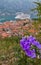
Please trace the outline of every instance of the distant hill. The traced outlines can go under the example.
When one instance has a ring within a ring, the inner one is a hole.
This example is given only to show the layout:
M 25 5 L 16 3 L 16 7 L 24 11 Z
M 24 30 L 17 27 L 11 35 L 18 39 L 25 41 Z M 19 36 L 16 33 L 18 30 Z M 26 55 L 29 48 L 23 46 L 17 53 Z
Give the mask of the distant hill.
M 13 18 L 14 16 L 17 12 L 23 12 L 28 14 L 31 14 L 31 11 L 30 10 L 31 10 L 31 8 L 34 8 L 36 6 L 33 3 L 34 0 L 0 0 L 0 19 L 4 18 L 4 19 L 8 20 L 8 18 L 10 19 L 9 17 Z M 9 17 L 8 16 L 9 16 Z M 11 17 L 12 16 L 12 17 Z
M 23 13 L 23 11 L 26 12 L 30 13 L 30 9 L 35 7 L 35 4 L 33 4 L 34 1 L 38 1 L 36 0 L 0 0 L 0 9 L 3 11 L 16 12 L 22 11 Z M 40 0 L 40 1 L 41 1 L 41 0 Z

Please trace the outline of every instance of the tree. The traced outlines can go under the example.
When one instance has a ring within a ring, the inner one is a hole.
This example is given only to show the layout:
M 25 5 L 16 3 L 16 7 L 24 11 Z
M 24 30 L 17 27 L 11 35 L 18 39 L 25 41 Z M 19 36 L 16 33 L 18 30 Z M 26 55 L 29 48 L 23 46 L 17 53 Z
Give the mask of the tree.
M 41 1 L 36 1 L 38 2 L 33 2 L 37 5 L 36 6 L 33 10 L 32 8 L 32 11 L 36 11 L 38 13 L 36 14 L 37 16 L 38 21 L 41 21 Z

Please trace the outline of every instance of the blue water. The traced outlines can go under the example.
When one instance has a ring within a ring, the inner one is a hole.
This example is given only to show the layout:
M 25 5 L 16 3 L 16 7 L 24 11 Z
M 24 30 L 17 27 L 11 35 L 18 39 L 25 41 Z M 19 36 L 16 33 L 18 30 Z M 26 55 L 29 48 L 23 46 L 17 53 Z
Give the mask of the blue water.
M 36 0 L 0 0 L 0 22 L 9 21 L 11 20 L 15 20 L 15 17 L 17 12 L 21 12 L 29 14 L 31 17 L 31 18 L 35 17 L 34 13 L 31 12 L 31 9 L 35 7 L 35 4 L 32 2 Z

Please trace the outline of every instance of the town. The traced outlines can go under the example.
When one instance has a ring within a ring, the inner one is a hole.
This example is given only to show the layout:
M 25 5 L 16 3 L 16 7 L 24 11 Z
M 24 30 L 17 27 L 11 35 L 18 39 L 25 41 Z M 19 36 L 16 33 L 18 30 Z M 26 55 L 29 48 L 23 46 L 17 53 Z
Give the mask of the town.
M 24 19 L 26 20 L 18 20 L 12 21 L 8 21 L 1 23 L 0 24 L 0 35 L 3 39 L 5 37 L 18 36 L 23 36 L 28 33 L 33 33 L 33 34 L 37 32 L 37 31 L 34 27 L 31 22 L 33 21 L 31 19 L 31 21 L 28 19 Z

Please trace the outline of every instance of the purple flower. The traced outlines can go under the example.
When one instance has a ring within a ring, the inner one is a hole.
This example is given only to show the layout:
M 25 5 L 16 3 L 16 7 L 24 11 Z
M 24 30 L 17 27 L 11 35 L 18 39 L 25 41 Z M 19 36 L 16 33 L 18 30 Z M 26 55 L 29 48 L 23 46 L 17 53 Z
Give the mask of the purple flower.
M 29 42 L 26 41 L 22 39 L 21 41 L 20 39 L 20 46 L 21 46 L 23 50 L 29 49 L 30 47 Z
M 36 42 L 36 38 L 32 36 L 27 36 L 29 37 L 24 37 L 20 40 L 20 44 L 21 48 L 25 51 L 26 55 L 32 58 L 35 58 L 36 56 L 35 49 L 32 49 L 31 51 L 31 47 L 34 46 L 35 46 L 39 49 L 41 49 L 41 45 L 37 40 Z
M 39 49 L 41 49 L 41 45 L 38 41 L 34 41 L 33 44 L 34 45 Z
M 32 58 L 36 58 L 36 54 L 34 49 L 32 50 L 27 49 L 25 52 L 27 56 L 31 57 Z
M 26 39 L 28 39 L 30 43 L 31 43 L 36 40 L 36 38 L 32 36 L 30 36 Z

